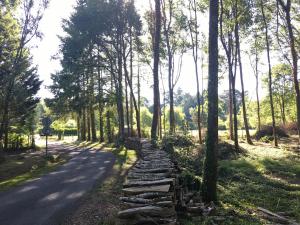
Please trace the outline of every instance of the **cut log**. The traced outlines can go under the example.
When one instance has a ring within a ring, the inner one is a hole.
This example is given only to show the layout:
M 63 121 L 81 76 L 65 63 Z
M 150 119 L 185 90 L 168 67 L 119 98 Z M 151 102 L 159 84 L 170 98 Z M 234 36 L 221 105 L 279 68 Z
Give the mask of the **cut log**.
M 148 199 L 153 199 L 157 198 L 166 197 L 166 198 L 171 196 L 174 194 L 169 192 L 169 193 L 154 192 L 150 192 L 148 193 L 144 193 L 136 195 L 133 197 Z
M 149 174 L 133 173 L 129 173 L 127 177 L 127 179 L 132 180 L 140 180 L 149 181 L 160 180 L 165 178 L 169 178 L 172 177 L 171 173 L 161 173 Z
M 135 197 L 120 197 L 119 199 L 124 202 L 128 202 L 142 204 L 149 204 L 154 201 L 148 199 Z
M 284 224 L 299 225 L 299 223 L 297 223 L 275 213 L 261 207 L 258 207 L 257 209 L 262 212 L 266 215 L 265 217 L 270 220 L 277 222 L 284 223 Z
M 173 172 L 173 169 L 167 168 L 162 168 L 146 169 L 140 169 L 134 168 L 132 171 L 136 173 L 160 173 L 169 172 L 169 173 Z
M 135 180 L 133 181 L 129 181 L 123 184 L 125 185 L 122 186 L 127 187 L 134 187 L 147 186 L 151 186 L 160 185 L 169 184 L 173 185 L 175 181 L 174 178 L 166 178 L 164 179 L 152 181 L 139 181 Z
M 127 219 L 135 217 L 139 215 L 145 215 L 151 217 L 160 217 L 164 218 L 172 216 L 174 216 L 175 211 L 167 210 L 165 208 L 154 206 L 144 206 L 146 207 L 141 207 L 129 209 L 121 211 L 118 213 L 118 217 L 122 219 Z
M 170 190 L 170 186 L 169 184 L 167 185 L 158 185 L 154 186 L 140 187 L 131 187 L 122 189 L 124 193 L 131 194 L 136 194 L 148 192 L 161 192 L 165 193 L 169 191 Z
M 167 207 L 173 207 L 174 205 L 172 201 L 161 201 L 159 202 L 152 203 L 156 206 Z
M 156 168 L 159 167 L 172 167 L 172 168 L 174 167 L 173 164 L 164 162 L 160 163 L 161 162 L 152 162 L 150 161 L 146 163 L 144 162 L 138 163 L 134 166 L 139 168 L 152 167 Z

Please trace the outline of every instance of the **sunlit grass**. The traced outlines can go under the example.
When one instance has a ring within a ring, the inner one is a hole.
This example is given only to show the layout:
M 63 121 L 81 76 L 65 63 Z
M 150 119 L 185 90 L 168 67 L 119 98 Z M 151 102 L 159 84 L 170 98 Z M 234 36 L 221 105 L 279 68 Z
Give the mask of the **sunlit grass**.
M 217 212 L 217 216 L 221 216 L 225 218 L 220 222 L 216 222 L 213 217 L 205 218 L 197 217 L 192 219 L 188 219 L 184 224 L 234 224 L 238 225 L 243 224 L 268 224 L 258 212 L 257 207 L 261 207 L 276 212 L 289 212 L 291 218 L 298 222 L 300 221 L 300 160 L 299 153 L 288 149 L 286 145 L 280 144 L 280 147 L 276 148 L 269 144 L 255 142 L 253 146 L 243 143 L 239 144 L 245 149 L 246 154 L 238 156 L 238 158 L 219 161 L 219 180 L 218 184 L 219 204 Z
M 3 191 L 15 186 L 19 185 L 29 180 L 31 180 L 39 177 L 56 169 L 59 165 L 63 164 L 67 160 L 59 158 L 51 162 L 44 158 L 42 158 L 38 160 L 40 161 L 35 161 L 31 166 L 31 168 L 25 167 L 18 167 L 14 166 L 14 164 L 21 165 L 27 164 L 24 162 L 16 162 L 12 161 L 6 162 L 0 166 L 0 174 L 5 173 L 9 173 L 5 176 L 8 178 L 0 180 L 0 191 Z M 14 175 L 17 174 L 20 173 L 20 175 Z

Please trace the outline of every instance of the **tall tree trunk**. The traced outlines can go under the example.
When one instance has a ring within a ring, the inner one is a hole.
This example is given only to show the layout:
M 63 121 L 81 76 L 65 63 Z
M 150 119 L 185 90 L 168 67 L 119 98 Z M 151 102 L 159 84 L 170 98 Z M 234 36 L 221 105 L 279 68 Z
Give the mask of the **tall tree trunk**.
M 77 140 L 80 141 L 81 141 L 81 127 L 80 123 L 81 119 L 81 113 L 79 112 L 77 116 Z
M 240 49 L 239 30 L 239 25 L 237 22 L 235 30 L 236 45 L 238 56 L 239 66 L 240 72 L 241 90 L 242 103 L 243 115 L 244 124 L 246 135 L 246 139 L 248 144 L 253 145 L 253 143 L 250 136 L 248 122 L 247 114 L 246 109 L 245 98 L 244 85 L 243 76 L 243 72 L 241 56 Z
M 207 203 L 212 201 L 217 202 L 217 172 L 218 140 L 218 0 L 210 0 L 209 19 L 209 63 L 208 98 L 208 113 L 207 128 L 206 151 L 204 165 L 204 173 L 203 178 L 202 193 L 203 201 Z
M 138 96 L 138 116 L 139 120 L 135 122 L 137 122 L 137 124 L 141 124 L 140 118 L 141 106 L 141 97 L 140 92 L 141 94 L 140 87 L 141 89 L 140 78 L 140 70 L 139 59 L 138 62 L 138 67 L 137 80 Z M 141 131 L 141 128 L 140 129 Z M 142 137 L 142 134 L 141 135 Z
M 162 9 L 163 17 L 163 27 L 164 35 L 166 39 L 165 42 L 166 42 L 168 61 L 168 77 L 169 97 L 169 105 L 170 109 L 169 116 L 169 132 L 170 134 L 174 134 L 175 130 L 175 122 L 174 101 L 174 91 L 173 76 L 174 70 L 173 66 L 174 56 L 171 48 L 170 37 L 170 28 L 172 16 L 171 3 L 169 0 L 169 20 L 167 25 L 167 20 L 165 4 L 164 2 L 163 7 L 163 11 Z
M 130 117 L 129 113 L 130 115 L 129 108 L 129 99 L 130 97 L 128 95 L 128 87 L 127 83 L 131 82 L 126 78 L 128 77 L 125 77 L 125 98 L 126 118 L 127 132 L 127 136 L 129 137 L 131 136 L 130 131 L 131 133 L 130 122 Z M 124 72 L 126 70 L 128 69 L 126 68 L 125 67 L 125 66 L 124 67 Z M 124 65 L 125 65 L 125 62 L 126 59 L 124 59 Z
M 132 83 L 129 82 L 129 76 L 127 68 L 127 64 L 125 59 L 125 55 L 123 53 L 124 65 L 125 79 L 127 83 L 128 87 L 129 86 L 131 98 L 133 99 L 134 109 L 135 107 L 136 115 L 137 127 L 138 137 L 141 138 L 141 134 L 140 119 L 140 114 L 138 109 L 138 105 L 136 99 L 134 95 L 132 84 Z
M 268 85 L 269 91 L 270 103 L 272 119 L 272 124 L 273 132 L 274 144 L 277 148 L 278 144 L 276 132 L 276 125 L 274 109 L 273 101 L 272 86 L 272 72 L 270 58 L 270 49 L 269 42 L 268 29 L 268 25 L 266 19 L 264 9 L 263 2 L 262 0 L 260 1 L 261 7 L 261 11 L 262 13 L 265 31 L 265 38 L 267 50 L 268 69 Z
M 229 111 L 229 136 L 230 140 L 234 140 L 233 127 L 233 103 L 232 90 L 230 74 L 232 72 L 229 72 L 229 76 L 228 80 L 229 84 L 229 107 L 228 105 Z M 232 65 L 230 65 L 231 69 L 230 67 L 229 70 L 232 70 Z
M 235 141 L 235 145 L 236 151 L 238 148 L 238 143 L 236 129 L 234 131 L 233 126 L 233 117 L 232 119 L 234 105 L 235 103 L 235 76 L 233 76 L 233 63 L 232 59 L 233 53 L 233 48 L 232 31 L 228 31 L 227 36 L 228 42 L 226 43 L 225 37 L 223 31 L 223 17 L 224 13 L 223 0 L 220 0 L 220 7 L 221 5 L 220 12 L 220 36 L 221 42 L 225 51 L 228 65 L 228 72 L 229 92 L 229 129 L 230 139 Z M 236 113 L 235 115 L 234 119 L 235 117 L 236 119 Z M 235 118 L 234 121 L 235 123 Z
M 92 141 L 92 142 L 96 142 L 97 140 L 96 132 L 95 117 L 95 113 L 92 105 L 90 108 L 91 127 Z
M 85 108 L 83 108 L 82 111 L 82 118 L 81 133 L 82 141 L 86 141 L 86 115 Z
M 129 81 L 131 85 L 132 88 L 133 84 L 133 48 L 132 27 L 130 30 L 130 81 Z M 133 100 L 131 95 L 130 100 L 130 126 L 131 130 L 130 133 L 132 137 L 134 133 L 133 124 L 134 124 L 133 117 Z
M 87 122 L 86 120 L 87 124 L 87 133 L 88 137 L 87 135 L 87 141 L 91 141 L 91 117 L 90 116 L 91 114 L 89 109 L 87 109 Z
M 122 69 L 123 65 L 122 58 L 122 50 L 123 52 L 122 45 L 122 35 L 118 34 L 118 51 L 117 55 L 118 61 L 118 81 L 117 94 L 118 92 L 117 98 L 117 102 L 119 125 L 119 141 L 122 145 L 124 142 L 124 135 L 125 131 L 124 126 L 124 118 L 123 99 L 123 86 L 122 81 L 123 81 L 122 77 L 123 77 Z
M 260 113 L 260 109 L 259 92 L 259 85 L 258 68 L 258 56 L 257 45 L 256 47 L 257 43 L 256 44 L 257 40 L 257 37 L 254 38 L 256 38 L 255 41 L 255 70 L 256 86 L 256 93 L 257 109 L 257 113 L 258 129 L 256 130 L 260 131 L 261 129 L 261 124 Z
M 292 67 L 294 86 L 296 95 L 296 99 L 297 119 L 298 137 L 298 141 L 300 144 L 300 94 L 298 76 L 298 55 L 295 44 L 295 39 L 293 30 L 293 26 L 291 22 L 291 18 L 290 14 L 291 8 L 291 0 L 287 0 L 285 4 L 282 0 L 278 0 L 281 6 L 285 13 L 286 22 L 287 26 L 289 41 L 290 49 L 292 57 Z
M 199 80 L 198 63 L 198 50 L 199 46 L 198 41 L 198 22 L 197 9 L 197 5 L 196 0 L 190 0 L 189 2 L 189 6 L 190 16 L 192 20 L 192 10 L 194 14 L 194 19 L 193 24 L 194 28 L 193 30 L 191 22 L 189 22 L 189 30 L 192 43 L 192 47 L 193 57 L 195 69 L 196 80 L 197 94 L 197 119 L 198 133 L 199 143 L 202 144 L 201 122 L 201 109 L 200 90 Z M 193 37 L 193 32 L 195 33 L 195 37 Z
M 112 132 L 111 125 L 111 121 L 110 110 L 109 108 L 106 112 L 106 124 L 107 134 L 108 142 L 111 143 L 113 142 Z
M 91 76 L 90 93 L 90 99 L 89 106 L 90 114 L 91 130 L 92 142 L 96 142 L 97 141 L 97 137 L 95 121 L 95 114 L 93 105 L 95 101 L 94 90 L 94 77 L 93 70 L 91 70 Z
M 154 101 L 153 116 L 151 130 L 151 138 L 155 143 L 157 139 L 157 131 L 159 115 L 160 110 L 159 109 L 160 105 L 159 82 L 159 73 L 158 75 L 159 69 L 159 53 L 160 49 L 161 27 L 161 13 L 160 0 L 155 0 L 155 31 L 154 46 L 153 51 L 154 49 L 153 56 L 154 54 L 153 79 L 154 83 L 153 87 L 154 95 Z
M 103 98 L 103 91 L 102 76 L 102 72 L 100 70 L 99 64 L 97 68 L 98 78 L 98 91 L 99 95 L 98 98 L 99 116 L 99 120 L 100 138 L 100 142 L 104 142 L 104 122 L 103 113 L 104 109 Z

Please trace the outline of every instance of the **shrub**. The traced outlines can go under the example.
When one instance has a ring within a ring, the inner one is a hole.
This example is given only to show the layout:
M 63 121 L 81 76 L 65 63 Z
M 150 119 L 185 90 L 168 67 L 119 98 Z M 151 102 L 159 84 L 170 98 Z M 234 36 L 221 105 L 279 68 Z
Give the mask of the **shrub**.
M 193 141 L 191 136 L 185 135 L 180 135 L 177 134 L 173 135 L 165 136 L 162 140 L 162 147 L 170 146 L 171 145 L 177 147 L 189 147 L 194 145 Z
M 261 130 L 256 132 L 255 137 L 256 140 L 260 140 L 264 137 L 269 137 L 269 141 L 271 136 L 272 138 L 273 132 L 273 127 L 269 125 L 265 125 L 261 127 Z M 276 133 L 277 137 L 288 137 L 287 133 L 281 128 L 277 126 L 276 129 Z
M 290 134 L 297 134 L 298 132 L 297 122 L 291 122 L 289 123 L 288 123 L 284 125 L 280 126 L 283 127 L 281 128 L 285 130 Z
M 181 184 L 189 190 L 192 191 L 199 191 L 201 186 L 201 181 L 200 177 L 195 175 L 195 174 L 190 171 L 186 170 L 184 170 L 180 175 L 179 180 Z

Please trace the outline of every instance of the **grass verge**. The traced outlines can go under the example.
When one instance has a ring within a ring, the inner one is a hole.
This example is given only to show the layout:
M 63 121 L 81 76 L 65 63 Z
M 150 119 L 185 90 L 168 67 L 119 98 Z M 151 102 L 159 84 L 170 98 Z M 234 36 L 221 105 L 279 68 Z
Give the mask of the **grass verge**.
M 137 160 L 137 156 L 135 150 L 129 150 L 123 147 L 119 148 L 115 148 L 111 146 L 109 147 L 105 147 L 100 151 L 105 151 L 112 152 L 116 156 L 116 160 L 113 167 L 111 171 L 108 175 L 104 182 L 98 184 L 84 199 L 77 210 L 76 210 L 64 221 L 62 225 L 112 225 L 119 224 L 117 214 L 122 208 L 120 204 L 119 198 L 122 193 L 122 185 L 124 181 L 126 175 L 129 169 L 134 165 Z
M 57 156 L 55 155 L 50 157 L 46 157 L 43 155 L 38 154 L 36 155 L 27 155 L 25 153 L 21 155 L 9 156 L 5 161 L 5 162 L 0 164 L 0 191 L 4 191 L 10 188 L 21 184 L 27 181 L 32 179 L 37 178 L 56 169 L 60 165 L 61 165 L 67 161 L 67 158 L 63 156 Z
M 268 144 L 256 142 L 253 147 L 244 143 L 240 145 L 246 152 L 236 157 L 229 157 L 219 161 L 219 180 L 218 184 L 219 204 L 217 208 L 216 214 L 210 217 L 194 217 L 182 220 L 182 223 L 186 225 L 199 224 L 225 224 L 246 225 L 275 224 L 273 222 L 266 220 L 263 216 L 256 208 L 261 207 L 277 213 L 285 214 L 285 217 L 298 222 L 300 221 L 300 157 L 299 153 L 292 150 L 283 145 L 281 148 L 275 148 Z M 193 161 L 194 166 L 203 164 L 203 157 L 188 157 L 189 165 L 192 165 L 190 160 L 197 159 Z M 182 160 L 187 161 L 186 152 Z M 199 172 L 197 175 L 202 176 Z

